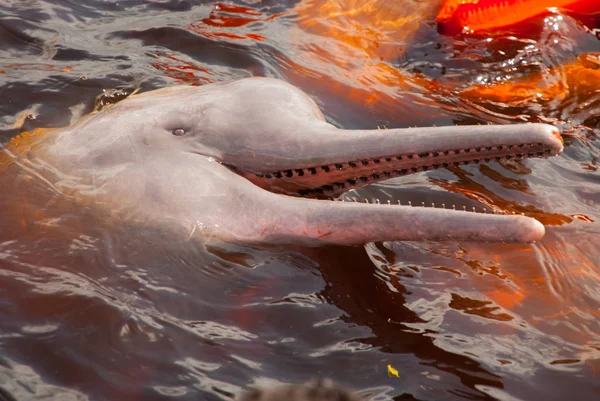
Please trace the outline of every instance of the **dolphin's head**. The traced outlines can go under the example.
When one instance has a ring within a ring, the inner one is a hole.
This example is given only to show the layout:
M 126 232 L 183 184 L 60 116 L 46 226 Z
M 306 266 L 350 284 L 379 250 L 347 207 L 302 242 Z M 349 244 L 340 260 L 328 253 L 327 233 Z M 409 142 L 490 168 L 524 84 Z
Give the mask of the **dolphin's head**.
M 439 210 L 378 205 L 352 205 L 326 201 L 354 188 L 391 178 L 433 169 L 509 159 L 555 155 L 563 150 L 562 140 L 555 127 L 542 124 L 525 124 L 498 126 L 453 126 L 449 127 L 347 131 L 335 127 L 325 121 L 317 105 L 302 91 L 282 81 L 263 78 L 252 78 L 225 84 L 214 84 L 201 87 L 173 87 L 136 95 L 100 112 L 105 113 L 103 119 L 93 115 L 74 125 L 63 151 L 84 155 L 87 164 L 93 163 L 97 169 L 118 160 L 122 163 L 135 163 L 141 160 L 150 161 L 168 154 L 174 159 L 193 160 L 189 156 L 213 160 L 245 183 L 279 196 L 274 202 L 298 209 L 323 209 L 321 219 L 330 218 L 338 224 L 351 224 L 341 216 L 347 213 L 354 215 L 352 221 L 363 224 L 359 218 L 379 220 L 386 225 L 396 214 L 407 235 L 394 235 L 391 229 L 385 229 L 386 234 L 364 237 L 365 241 L 372 239 L 440 239 L 453 238 L 531 242 L 544 236 L 544 228 L 538 221 L 522 216 L 499 216 Z M 445 222 L 449 225 L 445 232 L 441 227 Z M 320 214 L 313 210 L 311 219 Z M 303 198 L 322 198 L 317 201 Z

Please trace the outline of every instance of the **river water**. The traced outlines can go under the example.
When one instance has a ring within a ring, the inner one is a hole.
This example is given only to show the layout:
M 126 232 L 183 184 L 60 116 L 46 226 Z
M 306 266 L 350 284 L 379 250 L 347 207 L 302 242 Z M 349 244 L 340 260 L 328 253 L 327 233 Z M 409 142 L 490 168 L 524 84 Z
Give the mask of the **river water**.
M 355 388 L 371 400 L 594 400 L 600 396 L 600 186 L 598 133 L 600 120 L 600 47 L 594 18 L 563 14 L 544 15 L 518 29 L 490 37 L 451 37 L 438 34 L 435 23 L 436 1 L 239 1 L 223 3 L 195 0 L 25 0 L 0 3 L 0 132 L 2 143 L 22 131 L 67 125 L 102 102 L 111 101 L 116 93 L 186 84 L 199 85 L 251 76 L 271 76 L 291 81 L 315 98 L 330 122 L 347 129 L 529 121 L 556 123 L 565 135 L 565 152 L 557 158 L 443 170 L 396 179 L 356 191 L 358 196 L 485 206 L 534 216 L 547 225 L 547 236 L 537 244 L 377 243 L 362 247 L 258 248 L 235 245 L 203 246 L 144 235 L 123 227 L 90 225 L 74 212 L 52 223 L 41 218 L 33 225 L 23 224 L 12 203 L 28 204 L 26 181 L 18 192 L 0 188 L 0 389 L 0 399 L 38 400 L 228 400 L 247 385 L 306 381 L 323 375 Z

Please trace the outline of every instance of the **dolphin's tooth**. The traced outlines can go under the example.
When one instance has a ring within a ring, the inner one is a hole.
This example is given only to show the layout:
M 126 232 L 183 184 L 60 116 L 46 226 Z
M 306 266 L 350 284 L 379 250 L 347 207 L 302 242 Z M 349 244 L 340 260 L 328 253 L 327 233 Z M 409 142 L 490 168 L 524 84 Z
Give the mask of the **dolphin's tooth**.
M 445 203 L 442 203 L 442 209 L 443 209 L 447 208 L 445 207 Z
M 424 207 L 425 207 L 425 202 L 421 202 L 421 206 Z

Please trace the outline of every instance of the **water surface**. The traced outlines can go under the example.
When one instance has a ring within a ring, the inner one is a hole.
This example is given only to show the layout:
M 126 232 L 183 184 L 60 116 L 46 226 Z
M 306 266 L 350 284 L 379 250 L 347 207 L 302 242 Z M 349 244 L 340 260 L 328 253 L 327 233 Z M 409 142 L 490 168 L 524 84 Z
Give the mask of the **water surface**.
M 402 127 L 494 122 L 543 121 L 556 124 L 565 132 L 566 152 L 552 159 L 464 167 L 396 179 L 357 191 L 347 196 L 484 207 L 534 216 L 548 226 L 545 239 L 533 245 L 444 243 L 375 243 L 364 247 L 256 248 L 214 243 L 201 246 L 110 224 L 94 224 L 74 212 L 51 222 L 41 213 L 36 221 L 24 221 L 13 204 L 26 208 L 31 196 L 25 183 L 17 190 L 0 192 L 0 386 L 19 400 L 227 400 L 252 383 L 299 382 L 324 375 L 362 391 L 369 399 L 422 400 L 595 399 L 600 392 L 600 210 L 599 146 L 600 98 L 595 81 L 571 80 L 568 68 L 583 57 L 593 61 L 585 77 L 598 77 L 592 64 L 600 50 L 593 19 L 557 14 L 530 22 L 527 29 L 490 38 L 440 36 L 434 22 L 436 2 L 386 2 L 380 14 L 370 18 L 325 12 L 316 1 L 108 1 L 27 0 L 0 4 L 0 137 L 3 142 L 22 131 L 66 125 L 92 110 L 99 95 L 108 102 L 115 90 L 149 89 L 182 84 L 198 85 L 252 76 L 269 76 L 288 80 L 314 96 L 330 122 L 345 128 Z M 539 77 L 539 96 L 512 99 L 472 94 L 473 85 L 524 81 Z M 321 2 L 326 6 L 356 7 L 360 0 Z M 388 375 L 388 364 L 398 371 L 399 377 Z

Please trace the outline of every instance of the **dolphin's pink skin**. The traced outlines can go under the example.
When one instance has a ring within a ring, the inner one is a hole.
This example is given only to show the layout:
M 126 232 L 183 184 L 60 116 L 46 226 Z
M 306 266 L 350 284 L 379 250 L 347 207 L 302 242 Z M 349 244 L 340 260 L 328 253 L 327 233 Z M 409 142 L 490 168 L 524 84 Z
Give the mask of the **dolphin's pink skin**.
M 544 226 L 532 218 L 516 215 L 498 215 L 428 208 L 333 201 L 322 198 L 334 198 L 354 187 L 424 170 L 511 158 L 540 157 L 559 154 L 562 150 L 562 139 L 554 126 L 534 124 L 345 131 L 328 124 L 314 101 L 298 89 L 282 81 L 265 78 L 251 78 L 224 84 L 212 84 L 199 87 L 173 87 L 136 95 L 83 118 L 71 126 L 44 136 L 26 152 L 19 154 L 7 146 L 4 152 L 29 180 L 51 187 L 54 193 L 72 199 L 81 207 L 116 218 L 159 227 L 163 230 L 183 228 L 188 236 L 217 237 L 223 240 L 250 243 L 317 243 L 362 244 L 373 241 L 396 240 L 447 240 L 528 242 L 539 240 L 544 234 Z

